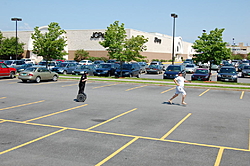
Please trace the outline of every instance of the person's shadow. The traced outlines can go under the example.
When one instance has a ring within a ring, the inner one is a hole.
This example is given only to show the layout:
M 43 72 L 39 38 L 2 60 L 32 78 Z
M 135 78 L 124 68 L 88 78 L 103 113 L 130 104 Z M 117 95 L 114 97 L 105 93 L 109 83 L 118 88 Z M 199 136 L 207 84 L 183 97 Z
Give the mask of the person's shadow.
M 168 102 L 163 102 L 162 104 L 172 105 L 175 106 L 181 106 L 186 107 L 186 105 L 181 104 L 177 103 L 173 103 L 172 101 L 172 103 Z

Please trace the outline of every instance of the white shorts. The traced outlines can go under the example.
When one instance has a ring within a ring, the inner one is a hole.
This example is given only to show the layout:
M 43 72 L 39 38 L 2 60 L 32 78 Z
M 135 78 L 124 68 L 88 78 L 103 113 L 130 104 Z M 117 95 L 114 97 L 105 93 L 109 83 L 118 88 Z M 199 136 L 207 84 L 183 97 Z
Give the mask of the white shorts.
M 183 87 L 179 86 L 176 86 L 176 90 L 175 94 L 180 94 L 181 92 L 182 95 L 186 95 L 186 93 Z

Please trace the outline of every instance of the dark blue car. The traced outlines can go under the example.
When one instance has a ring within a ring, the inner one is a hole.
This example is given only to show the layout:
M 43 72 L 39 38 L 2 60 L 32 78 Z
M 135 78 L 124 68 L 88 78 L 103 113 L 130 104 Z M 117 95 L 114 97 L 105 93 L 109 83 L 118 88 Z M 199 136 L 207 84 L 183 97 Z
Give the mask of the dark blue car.
M 186 72 L 184 66 L 182 65 L 169 65 L 165 71 L 163 75 L 163 79 L 173 79 L 177 77 L 179 72 L 182 72 L 183 73 L 183 77 L 184 77 L 186 76 Z

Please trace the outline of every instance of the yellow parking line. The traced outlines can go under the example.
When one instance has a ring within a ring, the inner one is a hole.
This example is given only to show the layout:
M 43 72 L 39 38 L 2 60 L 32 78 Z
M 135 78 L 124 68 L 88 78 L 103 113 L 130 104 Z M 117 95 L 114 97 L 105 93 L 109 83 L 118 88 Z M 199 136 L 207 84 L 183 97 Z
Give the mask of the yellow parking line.
M 207 89 L 207 90 L 200 94 L 199 96 L 201 96 L 208 92 L 210 89 Z
M 1 97 L 0 99 L 5 99 L 7 97 Z
M 131 88 L 124 91 L 128 91 L 133 90 L 135 89 L 140 88 L 147 86 L 148 85 L 142 85 L 142 86 Z
M 42 83 L 41 82 L 33 85 L 36 85 L 34 86 L 39 85 L 50 84 L 54 84 L 58 82 L 52 81 L 54 82 L 50 82 Z
M 221 147 L 219 150 L 216 160 L 214 166 L 219 166 L 221 161 L 222 156 L 224 151 L 224 148 Z
M 110 84 L 101 86 L 95 87 L 92 88 L 95 89 L 105 87 L 115 85 L 119 84 L 117 83 L 113 84 Z
M 61 86 L 62 87 L 73 86 L 78 85 L 78 82 L 77 84 L 73 84 Z
M 241 99 L 243 99 L 244 93 L 244 91 L 242 91 L 240 98 Z
M 28 120 L 27 120 L 23 122 L 28 122 L 40 119 L 54 115 L 65 112 L 75 109 L 86 106 L 87 105 L 89 104 L 85 104 L 83 105 L 82 105 L 71 108 L 64 110 L 49 114 L 35 118 Z
M 160 93 L 162 94 L 166 92 L 170 91 L 176 88 L 176 87 L 169 89 L 162 92 Z
M 162 137 L 159 139 L 165 139 L 167 137 L 179 126 L 190 116 L 191 116 L 191 113 L 190 113 L 187 115 L 180 121 L 168 132 Z
M 30 144 L 38 141 L 45 138 L 58 133 L 63 131 L 67 129 L 68 128 L 64 128 L 62 129 L 61 129 L 51 133 L 38 138 L 22 144 L 17 146 L 1 152 L 0 153 L 1 156 L 3 154 L 17 149 Z
M 42 100 L 40 101 L 35 102 L 24 104 L 23 104 L 15 106 L 8 107 L 0 109 L 0 111 L 3 110 L 5 110 L 19 107 L 24 106 L 25 106 L 38 103 L 43 102 L 46 100 Z
M 137 108 L 135 108 L 133 109 L 118 115 L 110 119 L 98 124 L 87 129 L 86 128 L 87 131 L 102 125 L 111 121 L 120 117 L 133 111 L 137 110 Z
M 136 137 L 130 141 L 120 148 L 106 158 L 102 160 L 102 161 L 95 165 L 96 166 L 101 166 L 102 165 L 109 160 L 119 153 L 133 143 L 140 138 L 138 137 Z

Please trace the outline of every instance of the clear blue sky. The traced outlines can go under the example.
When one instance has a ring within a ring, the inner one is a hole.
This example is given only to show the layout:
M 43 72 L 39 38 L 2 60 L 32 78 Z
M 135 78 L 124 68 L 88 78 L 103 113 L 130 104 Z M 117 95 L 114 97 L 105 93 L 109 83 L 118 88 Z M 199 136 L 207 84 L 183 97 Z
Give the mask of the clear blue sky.
M 156 32 L 172 36 L 173 20 L 170 13 L 175 13 L 179 16 L 176 20 L 176 36 L 180 36 L 184 39 L 182 40 L 193 43 L 202 33 L 203 28 L 209 32 L 217 28 L 225 28 L 223 35 L 224 41 L 232 44 L 234 38 L 235 43 L 244 42 L 245 45 L 250 45 L 250 0 L 169 0 L 66 0 L 0 0 L 0 31 L 15 31 L 15 23 L 11 21 L 12 16 L 22 18 L 23 22 L 18 22 L 18 31 L 29 30 L 33 30 L 37 26 L 43 26 L 48 25 L 52 22 L 57 22 L 63 30 L 90 29 L 105 29 L 116 20 L 125 24 L 125 28 L 129 28 L 147 32 Z

